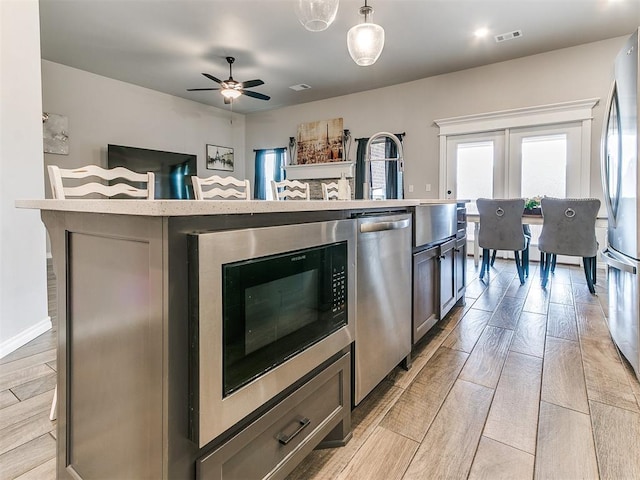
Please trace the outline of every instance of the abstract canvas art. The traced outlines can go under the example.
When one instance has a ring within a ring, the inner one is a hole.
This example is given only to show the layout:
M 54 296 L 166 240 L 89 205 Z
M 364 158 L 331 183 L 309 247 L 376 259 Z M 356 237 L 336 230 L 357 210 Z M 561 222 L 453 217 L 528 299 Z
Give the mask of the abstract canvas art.
M 46 112 L 42 114 L 43 128 L 43 135 L 44 153 L 58 154 L 63 155 L 68 155 L 69 151 L 68 122 L 68 118 L 65 116 Z
M 312 122 L 298 125 L 298 129 L 296 145 L 297 149 L 296 164 L 301 165 L 322 163 L 343 161 L 344 157 L 343 152 L 343 118 L 336 118 L 336 119 Z

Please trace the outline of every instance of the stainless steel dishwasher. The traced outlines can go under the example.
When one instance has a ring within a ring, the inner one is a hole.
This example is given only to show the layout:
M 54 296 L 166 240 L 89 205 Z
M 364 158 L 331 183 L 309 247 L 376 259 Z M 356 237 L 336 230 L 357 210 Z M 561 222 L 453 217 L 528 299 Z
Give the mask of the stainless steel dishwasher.
M 411 214 L 388 214 L 381 215 L 359 217 L 357 225 L 357 294 L 355 334 L 355 381 L 354 404 L 356 405 L 405 358 L 411 353 Z

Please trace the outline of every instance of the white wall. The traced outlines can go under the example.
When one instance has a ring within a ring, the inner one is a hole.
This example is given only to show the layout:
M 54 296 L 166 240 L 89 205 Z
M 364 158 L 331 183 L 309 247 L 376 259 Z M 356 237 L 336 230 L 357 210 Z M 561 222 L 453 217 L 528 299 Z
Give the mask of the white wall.
M 344 127 L 351 130 L 353 138 L 367 137 L 378 131 L 405 132 L 404 146 L 406 175 L 405 185 L 414 184 L 414 193 L 405 192 L 408 198 L 437 198 L 439 188 L 439 150 L 438 127 L 433 123 L 435 119 L 599 97 L 601 102 L 595 107 L 592 138 L 591 194 L 602 199 L 599 170 L 599 146 L 605 105 L 613 77 L 613 61 L 627 36 L 433 77 L 404 84 L 266 112 L 248 115 L 246 119 L 247 150 L 287 145 L 289 136 L 295 136 L 298 123 L 344 117 Z M 246 170 L 249 179 L 254 179 L 253 159 L 249 159 Z M 355 144 L 351 148 L 350 159 L 355 160 Z M 431 193 L 424 190 L 427 183 L 432 185 Z
M 191 154 L 196 154 L 198 158 L 198 175 L 206 177 L 215 173 L 224 176 L 227 172 L 206 170 L 206 144 L 234 147 L 235 163 L 234 177 L 244 178 L 245 153 L 244 116 L 234 113 L 232 125 L 230 111 L 216 108 L 48 61 L 42 60 L 43 111 L 67 116 L 69 124 L 69 155 L 45 154 L 45 163 L 69 168 L 92 164 L 106 165 L 106 149 L 108 144 L 114 144 Z M 47 179 L 47 197 L 51 197 Z
M 45 230 L 38 211 L 16 209 L 13 202 L 20 198 L 42 198 L 44 181 L 43 172 L 40 61 L 39 7 L 38 0 L 0 0 L 0 69 L 2 73 L 0 87 L 0 195 L 0 357 L 4 356 L 48 329 L 52 326 L 47 313 Z

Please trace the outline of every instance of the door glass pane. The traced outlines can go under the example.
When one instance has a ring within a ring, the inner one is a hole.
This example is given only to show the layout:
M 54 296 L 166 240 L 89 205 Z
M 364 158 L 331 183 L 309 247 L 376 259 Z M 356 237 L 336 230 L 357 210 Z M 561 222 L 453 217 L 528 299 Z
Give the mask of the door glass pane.
M 478 214 L 475 202 L 477 198 L 493 198 L 493 192 L 494 160 L 494 145 L 493 141 L 482 141 L 484 142 L 461 143 L 457 145 L 456 166 L 456 174 L 457 198 L 471 200 L 467 209 L 469 214 Z
M 521 148 L 522 155 L 521 174 L 521 197 L 528 198 L 538 196 L 548 196 L 562 198 L 566 197 L 567 151 L 567 134 L 557 134 L 555 135 L 548 135 L 528 137 L 523 138 Z
M 521 150 L 522 160 L 521 196 L 525 198 L 548 196 L 562 198 L 566 198 L 567 154 L 567 134 L 555 134 L 529 137 L 522 138 Z M 542 229 L 542 225 L 531 225 L 531 243 L 536 246 Z

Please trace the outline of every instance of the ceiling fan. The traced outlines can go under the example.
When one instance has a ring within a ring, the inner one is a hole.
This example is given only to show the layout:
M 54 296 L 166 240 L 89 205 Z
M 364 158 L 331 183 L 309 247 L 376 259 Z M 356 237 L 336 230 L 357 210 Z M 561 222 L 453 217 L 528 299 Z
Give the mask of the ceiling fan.
M 205 73 L 201 74 L 220 85 L 220 87 L 210 88 L 201 88 L 187 89 L 187 91 L 203 91 L 220 90 L 224 98 L 224 103 L 228 104 L 241 95 L 245 95 L 254 98 L 262 100 L 270 100 L 269 96 L 244 89 L 254 87 L 265 84 L 262 80 L 258 79 L 241 82 L 234 80 L 232 76 L 232 65 L 235 61 L 235 57 L 226 57 L 226 59 L 229 64 L 229 79 L 222 81 L 212 75 Z

